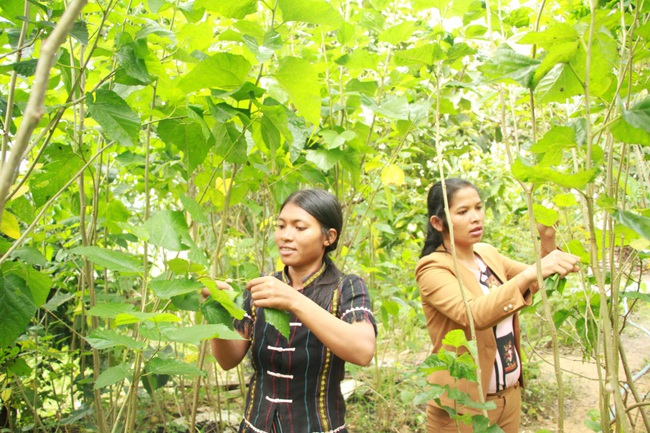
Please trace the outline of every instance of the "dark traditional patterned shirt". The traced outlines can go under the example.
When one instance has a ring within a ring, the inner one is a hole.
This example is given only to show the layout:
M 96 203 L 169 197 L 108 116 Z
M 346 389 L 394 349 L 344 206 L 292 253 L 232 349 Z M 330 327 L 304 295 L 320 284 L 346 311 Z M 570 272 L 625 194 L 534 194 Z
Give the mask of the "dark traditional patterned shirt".
M 272 326 L 265 321 L 263 308 L 252 309 L 250 292 L 246 292 L 244 301 L 245 317 L 240 321 L 235 321 L 235 327 L 246 338 L 252 340 L 250 349 L 254 370 L 250 381 L 244 417 L 239 432 L 326 433 L 346 433 L 345 416 L 345 404 L 340 388 L 340 383 L 345 373 L 345 361 L 333 354 L 292 314 L 290 318 L 290 337 L 288 341 Z M 302 294 L 313 299 L 316 291 L 331 290 L 332 294 L 327 310 L 347 323 L 362 321 L 371 323 L 376 330 L 376 326 L 367 289 L 362 279 L 355 275 L 342 275 L 340 280 L 330 287 L 317 284 L 327 266 L 325 262 L 320 269 L 305 279 Z M 275 277 L 290 285 L 286 267 L 283 272 L 275 273 Z

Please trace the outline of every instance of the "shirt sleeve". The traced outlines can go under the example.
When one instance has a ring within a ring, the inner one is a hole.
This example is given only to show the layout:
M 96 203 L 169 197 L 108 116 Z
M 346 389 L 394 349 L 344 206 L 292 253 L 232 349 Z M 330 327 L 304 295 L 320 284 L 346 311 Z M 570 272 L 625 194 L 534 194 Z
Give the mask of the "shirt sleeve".
M 372 324 L 376 335 L 377 335 L 377 328 L 376 321 L 372 312 L 372 306 L 368 290 L 363 279 L 355 275 L 348 275 L 343 278 L 341 286 L 340 299 L 338 310 L 340 319 L 348 323 L 363 322 L 367 322 Z
M 244 291 L 243 308 L 245 312 L 244 316 L 241 320 L 233 319 L 233 326 L 235 330 L 239 332 L 242 337 L 246 339 L 252 339 L 252 332 L 254 323 L 252 311 L 252 300 L 250 291 L 246 290 Z

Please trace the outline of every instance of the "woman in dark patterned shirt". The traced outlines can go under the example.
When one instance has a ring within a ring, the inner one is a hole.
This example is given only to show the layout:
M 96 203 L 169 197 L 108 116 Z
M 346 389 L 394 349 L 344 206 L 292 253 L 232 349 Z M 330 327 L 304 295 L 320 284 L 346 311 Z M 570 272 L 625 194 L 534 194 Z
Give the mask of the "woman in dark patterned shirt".
M 336 249 L 343 225 L 341 208 L 335 197 L 325 191 L 309 189 L 295 192 L 283 203 L 278 217 L 275 240 L 284 267 L 283 271 L 247 282 L 244 303 L 246 316 L 234 325 L 245 340 L 212 340 L 212 352 L 222 368 L 229 369 L 238 366 L 250 348 L 254 369 L 249 386 L 244 416 L 239 432 L 312 433 L 345 433 L 345 403 L 339 386 L 345 372 L 345 362 L 368 366 L 374 354 L 377 331 L 366 286 L 359 276 L 342 274 L 327 254 Z M 286 339 L 264 320 L 264 307 L 288 311 L 290 315 L 290 339 Z M 230 289 L 227 284 L 220 282 L 219 288 Z

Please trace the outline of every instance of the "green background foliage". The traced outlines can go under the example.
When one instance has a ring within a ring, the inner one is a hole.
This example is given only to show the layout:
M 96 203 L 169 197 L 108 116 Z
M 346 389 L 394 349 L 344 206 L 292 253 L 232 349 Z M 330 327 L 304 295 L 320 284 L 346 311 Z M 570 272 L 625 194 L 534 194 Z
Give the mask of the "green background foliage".
M 441 177 L 461 176 L 479 185 L 487 207 L 486 238 L 508 256 L 531 263 L 536 259 L 531 221 L 559 217 L 561 246 L 583 257 L 583 273 L 565 288 L 552 290 L 531 310 L 546 312 L 546 328 L 566 327 L 587 358 L 605 359 L 603 385 L 620 369 L 617 333 L 626 325 L 619 316 L 621 299 L 635 299 L 634 307 L 649 302 L 641 274 L 647 268 L 650 222 L 647 191 L 650 186 L 649 3 L 641 1 L 593 2 L 496 3 L 475 1 L 303 0 L 88 1 L 69 29 L 44 79 L 43 102 L 23 152 L 15 141 L 33 114 L 29 109 L 39 91 L 37 63 L 47 58 L 46 40 L 74 2 L 5 0 L 0 5 L 0 112 L 3 174 L 16 172 L 0 195 L 0 353 L 2 402 L 12 415 L 6 427 L 40 428 L 77 423 L 101 432 L 146 428 L 140 412 L 153 404 L 163 422 L 168 422 L 166 383 L 190 384 L 181 413 L 192 420 L 204 389 L 215 386 L 205 342 L 209 337 L 236 338 L 231 321 L 242 313 L 237 304 L 245 281 L 279 267 L 272 234 L 278 205 L 295 189 L 314 186 L 332 191 L 343 204 L 346 226 L 335 259 L 343 269 L 363 275 L 371 289 L 381 330 L 376 361 L 404 349 L 414 352 L 428 351 L 413 273 L 425 233 L 427 188 Z M 621 397 L 603 393 L 595 425 L 608 430 L 609 403 L 624 413 Z M 388 416 L 372 418 L 365 431 L 394 431 Z M 219 294 L 214 279 L 231 279 L 234 296 Z M 558 213 L 548 216 L 532 203 L 553 202 Z M 367 383 L 379 388 L 382 375 L 377 368 Z M 411 422 L 421 425 L 422 409 L 412 407 Z M 201 303 L 200 287 L 212 288 L 208 303 Z M 626 431 L 631 425 L 619 415 L 614 424 Z

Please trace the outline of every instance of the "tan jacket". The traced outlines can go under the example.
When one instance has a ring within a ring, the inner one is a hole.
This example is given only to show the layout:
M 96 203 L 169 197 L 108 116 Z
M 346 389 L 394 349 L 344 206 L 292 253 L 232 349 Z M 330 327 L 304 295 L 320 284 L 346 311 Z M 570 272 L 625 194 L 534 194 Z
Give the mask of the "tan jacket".
M 496 340 L 492 328 L 503 319 L 514 314 L 514 333 L 517 352 L 520 353 L 520 329 L 517 311 L 532 303 L 532 295 L 529 290 L 524 297 L 512 279 L 528 265 L 503 257 L 493 246 L 483 243 L 474 245 L 474 250 L 504 285 L 494 289 L 488 296 L 484 294 L 474 273 L 462 265 L 458 265 L 460 275 L 474 322 L 476 333 L 480 367 L 482 388 L 485 400 L 493 369 L 497 349 Z M 419 288 L 428 331 L 433 345 L 433 352 L 438 352 L 442 346 L 442 340 L 449 331 L 456 329 L 463 329 L 467 339 L 471 340 L 469 322 L 451 254 L 443 251 L 437 251 L 420 259 L 417 265 L 415 274 Z M 446 370 L 432 373 L 428 378 L 429 382 L 458 389 L 469 394 L 474 401 L 479 401 L 478 387 L 476 382 L 462 380 L 456 383 Z M 453 406 L 452 402 L 446 395 L 441 398 L 442 405 Z M 456 350 L 451 347 L 445 347 L 446 350 Z M 522 377 L 519 384 L 523 385 Z M 475 412 L 469 410 L 460 412 Z

